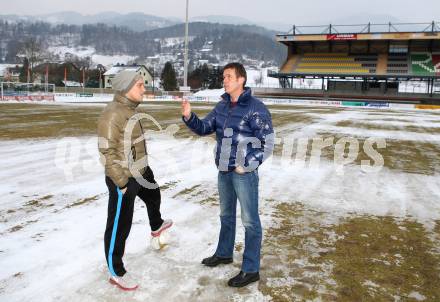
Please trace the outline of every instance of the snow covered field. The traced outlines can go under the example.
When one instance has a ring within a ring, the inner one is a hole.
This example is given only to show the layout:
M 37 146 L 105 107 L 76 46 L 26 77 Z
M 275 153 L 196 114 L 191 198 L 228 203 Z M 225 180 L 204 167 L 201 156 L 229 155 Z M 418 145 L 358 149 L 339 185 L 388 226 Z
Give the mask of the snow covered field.
M 0 301 L 7 301 L 344 301 L 440 301 L 440 112 L 416 110 L 366 109 L 301 106 L 270 106 L 278 139 L 274 156 L 260 168 L 260 210 L 264 232 L 260 283 L 239 290 L 226 287 L 227 279 L 239 272 L 243 248 L 244 231 L 239 226 L 233 265 L 209 268 L 200 265 L 201 259 L 212 254 L 215 249 L 219 228 L 216 171 L 212 156 L 213 137 L 195 138 L 180 121 L 180 104 L 155 102 L 142 105 L 141 110 L 156 118 L 162 130 L 147 121 L 150 163 L 162 190 L 162 215 L 175 221 L 170 245 L 158 252 L 149 247 L 149 233 L 146 210 L 140 201 L 136 203 L 134 220 L 124 259 L 128 270 L 140 280 L 141 288 L 133 293 L 122 293 L 108 283 L 103 244 L 108 199 L 102 168 L 98 161 L 96 131 L 96 120 L 104 105 L 61 105 L 0 104 L 0 193 L 2 197 L 0 204 Z M 383 167 L 372 171 L 365 169 L 365 160 L 372 166 L 373 160 L 365 148 L 367 138 L 386 141 L 385 149 L 373 145 L 383 159 Z M 344 138 L 351 138 L 351 145 L 343 146 L 347 153 L 357 142 L 359 149 L 356 158 L 340 158 L 335 151 Z M 213 104 L 196 104 L 194 110 L 203 117 Z M 329 143 L 321 149 L 317 148 L 321 141 Z

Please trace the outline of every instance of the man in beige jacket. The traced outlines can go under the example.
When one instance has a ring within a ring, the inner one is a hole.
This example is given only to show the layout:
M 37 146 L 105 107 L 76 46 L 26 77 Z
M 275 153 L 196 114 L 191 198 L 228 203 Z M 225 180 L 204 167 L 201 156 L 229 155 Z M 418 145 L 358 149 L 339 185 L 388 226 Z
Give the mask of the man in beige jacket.
M 98 121 L 98 135 L 99 149 L 101 160 L 105 166 L 105 179 L 109 192 L 108 212 L 106 228 L 104 238 L 106 259 L 110 273 L 110 282 L 124 290 L 135 290 L 139 285 L 126 271 L 122 260 L 127 239 L 131 228 L 133 215 L 134 202 L 137 195 L 146 204 L 151 230 L 151 236 L 156 237 L 172 226 L 172 220 L 162 220 L 160 211 L 161 197 L 160 190 L 154 178 L 153 172 L 148 165 L 147 150 L 142 124 L 137 116 L 136 108 L 142 102 L 145 91 L 143 77 L 134 71 L 122 71 L 112 80 L 112 87 L 116 91 L 113 101 L 106 106 Z

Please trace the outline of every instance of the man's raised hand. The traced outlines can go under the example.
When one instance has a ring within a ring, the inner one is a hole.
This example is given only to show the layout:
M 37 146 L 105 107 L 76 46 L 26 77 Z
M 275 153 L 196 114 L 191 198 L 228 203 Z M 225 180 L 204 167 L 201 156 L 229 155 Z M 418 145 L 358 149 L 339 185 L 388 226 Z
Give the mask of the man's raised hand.
M 187 99 L 183 99 L 182 102 L 182 114 L 186 120 L 190 120 L 189 119 L 191 116 L 191 106 L 188 100 Z

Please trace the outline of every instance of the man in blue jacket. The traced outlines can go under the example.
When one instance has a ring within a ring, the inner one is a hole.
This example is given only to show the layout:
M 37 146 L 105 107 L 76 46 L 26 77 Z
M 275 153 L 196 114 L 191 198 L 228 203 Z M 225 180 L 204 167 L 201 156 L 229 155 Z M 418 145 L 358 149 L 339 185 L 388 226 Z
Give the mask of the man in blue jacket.
M 202 264 L 212 267 L 222 264 L 232 263 L 236 229 L 236 211 L 237 197 L 240 202 L 241 210 L 241 217 L 245 230 L 245 245 L 242 266 L 240 273 L 228 281 L 228 285 L 234 287 L 240 287 L 259 280 L 260 258 L 262 231 L 258 210 L 258 187 L 259 183 L 258 168 L 266 158 L 272 154 L 274 139 L 274 135 L 270 113 L 264 104 L 259 100 L 253 97 L 249 88 L 245 87 L 247 76 L 243 65 L 239 63 L 231 63 L 224 66 L 223 77 L 223 82 L 226 93 L 222 95 L 222 99 L 204 119 L 199 119 L 195 113 L 191 112 L 191 106 L 187 100 L 182 101 L 182 113 L 185 124 L 194 132 L 199 135 L 208 135 L 215 132 L 217 141 L 215 162 L 219 170 L 218 177 L 218 186 L 220 201 L 220 218 L 221 226 L 218 245 L 213 256 L 203 259 Z

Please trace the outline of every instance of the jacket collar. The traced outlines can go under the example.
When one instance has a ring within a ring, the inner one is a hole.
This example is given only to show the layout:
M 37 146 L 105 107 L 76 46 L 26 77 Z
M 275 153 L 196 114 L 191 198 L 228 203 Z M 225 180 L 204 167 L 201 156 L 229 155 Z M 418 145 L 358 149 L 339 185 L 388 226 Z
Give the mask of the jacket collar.
M 245 105 L 252 95 L 251 89 L 249 87 L 245 87 L 244 90 L 238 99 L 238 104 L 240 105 Z M 231 96 L 227 93 L 225 93 L 220 97 L 224 100 L 230 103 L 231 101 Z
M 135 109 L 139 106 L 140 102 L 136 102 L 132 101 L 126 97 L 120 94 L 121 93 L 116 93 L 114 96 L 114 101 L 122 104 L 128 107 L 129 108 L 134 110 Z

